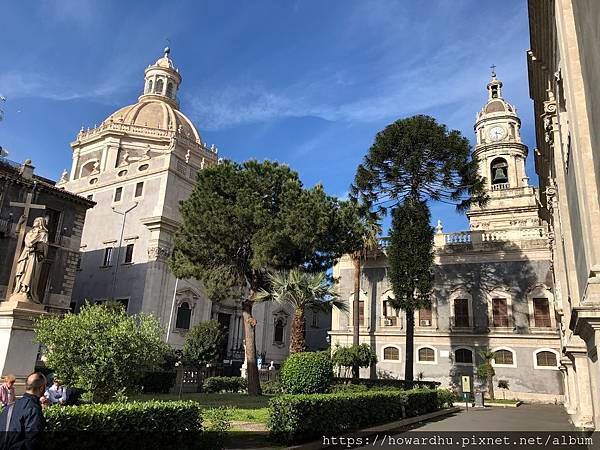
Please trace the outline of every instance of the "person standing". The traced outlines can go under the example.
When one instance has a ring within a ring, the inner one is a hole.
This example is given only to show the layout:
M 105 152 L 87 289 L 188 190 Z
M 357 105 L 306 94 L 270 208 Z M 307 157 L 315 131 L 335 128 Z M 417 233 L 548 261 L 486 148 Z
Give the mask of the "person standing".
M 15 401 L 15 395 L 14 384 L 17 378 L 12 374 L 8 374 L 3 377 L 3 382 L 0 386 L 0 404 L 3 408 L 7 406 Z
M 44 394 L 46 387 L 46 377 L 38 371 L 29 375 L 26 381 L 26 392 L 21 398 L 3 409 L 0 415 L 0 431 L 3 432 L 0 448 L 5 449 L 13 449 L 34 450 L 40 447 L 40 435 L 43 431 L 45 427 L 45 420 L 40 402 L 40 399 Z

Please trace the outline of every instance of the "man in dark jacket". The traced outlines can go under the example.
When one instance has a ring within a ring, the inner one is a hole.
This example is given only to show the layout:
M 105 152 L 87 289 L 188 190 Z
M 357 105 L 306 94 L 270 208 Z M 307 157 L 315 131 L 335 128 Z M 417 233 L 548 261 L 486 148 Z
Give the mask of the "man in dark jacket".
M 44 375 L 40 373 L 33 373 L 26 379 L 26 391 L 24 395 L 12 405 L 5 407 L 0 415 L 0 430 L 1 434 L 0 445 L 0 449 L 21 450 L 33 450 L 38 448 L 41 433 L 44 429 L 45 425 L 45 420 L 40 403 L 40 399 L 44 394 L 46 387 L 46 379 Z

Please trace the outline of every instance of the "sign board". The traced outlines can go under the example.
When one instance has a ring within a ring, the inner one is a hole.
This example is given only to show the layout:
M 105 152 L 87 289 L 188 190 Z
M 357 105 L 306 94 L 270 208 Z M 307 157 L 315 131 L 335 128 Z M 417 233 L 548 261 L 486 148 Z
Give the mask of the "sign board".
M 461 379 L 462 391 L 465 393 L 470 393 L 471 391 L 471 384 L 470 377 L 468 376 L 462 376 Z
M 440 357 L 448 357 L 450 356 L 450 352 L 447 350 L 440 350 Z

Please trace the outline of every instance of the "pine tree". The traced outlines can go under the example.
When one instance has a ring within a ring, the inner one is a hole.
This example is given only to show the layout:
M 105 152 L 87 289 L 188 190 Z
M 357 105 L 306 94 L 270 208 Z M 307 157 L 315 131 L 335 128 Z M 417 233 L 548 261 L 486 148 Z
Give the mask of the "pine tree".
M 392 212 L 392 224 L 387 254 L 389 265 L 388 275 L 395 297 L 387 299 L 393 308 L 405 310 L 406 317 L 405 380 L 413 380 L 413 364 L 414 342 L 415 312 L 422 308 L 431 307 L 430 294 L 433 284 L 433 264 L 434 258 L 433 247 L 434 229 L 430 225 L 430 212 L 425 202 L 413 200 L 409 197 L 404 203 L 395 207 Z
M 268 286 L 268 273 L 277 270 L 288 270 L 301 266 L 306 272 L 322 272 L 331 267 L 337 258 L 349 251 L 347 245 L 354 240 L 355 216 L 345 204 L 326 194 L 320 185 L 308 189 L 303 186 L 297 174 L 287 166 L 267 161 L 262 162 L 250 161 L 240 164 L 227 162 L 206 168 L 199 172 L 196 185 L 189 198 L 181 203 L 182 225 L 178 233 L 170 266 L 178 278 L 193 277 L 203 281 L 211 300 L 216 301 L 241 295 L 245 349 L 249 395 L 261 394 L 256 362 L 255 321 L 252 312 L 257 293 Z
M 414 333 L 414 311 L 430 283 L 427 270 L 431 271 L 432 265 L 431 255 L 433 242 L 428 240 L 430 235 L 429 212 L 427 201 L 438 201 L 456 205 L 458 211 L 465 211 L 474 201 L 483 206 L 486 200 L 484 181 L 477 173 L 478 163 L 471 155 L 469 142 L 457 130 L 449 131 L 445 125 L 437 123 L 434 118 L 422 114 L 396 121 L 377 134 L 374 143 L 358 168 L 351 191 L 351 196 L 367 206 L 372 211 L 383 214 L 393 210 L 395 217 L 392 223 L 391 234 L 398 243 L 415 238 L 420 242 L 412 248 L 398 248 L 396 243 L 387 251 L 396 253 L 390 261 L 390 272 L 396 274 L 396 285 L 393 289 L 397 301 L 402 303 L 407 309 L 406 366 L 405 379 L 412 380 L 413 374 L 412 358 Z M 408 235 L 409 230 L 401 230 L 408 223 L 412 234 Z M 411 284 L 420 291 L 409 291 Z M 416 228 L 418 223 L 422 227 L 419 232 Z M 406 276 L 408 280 L 401 280 L 400 276 Z M 419 217 L 408 217 L 414 213 Z M 402 266 L 393 267 L 394 263 Z

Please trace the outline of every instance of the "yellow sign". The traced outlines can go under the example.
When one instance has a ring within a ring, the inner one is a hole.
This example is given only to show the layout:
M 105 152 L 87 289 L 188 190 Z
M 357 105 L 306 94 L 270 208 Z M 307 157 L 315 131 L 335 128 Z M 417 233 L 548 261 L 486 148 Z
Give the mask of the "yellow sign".
M 470 377 L 468 376 L 463 376 L 461 377 L 462 391 L 466 393 L 470 393 L 471 391 L 471 386 Z

